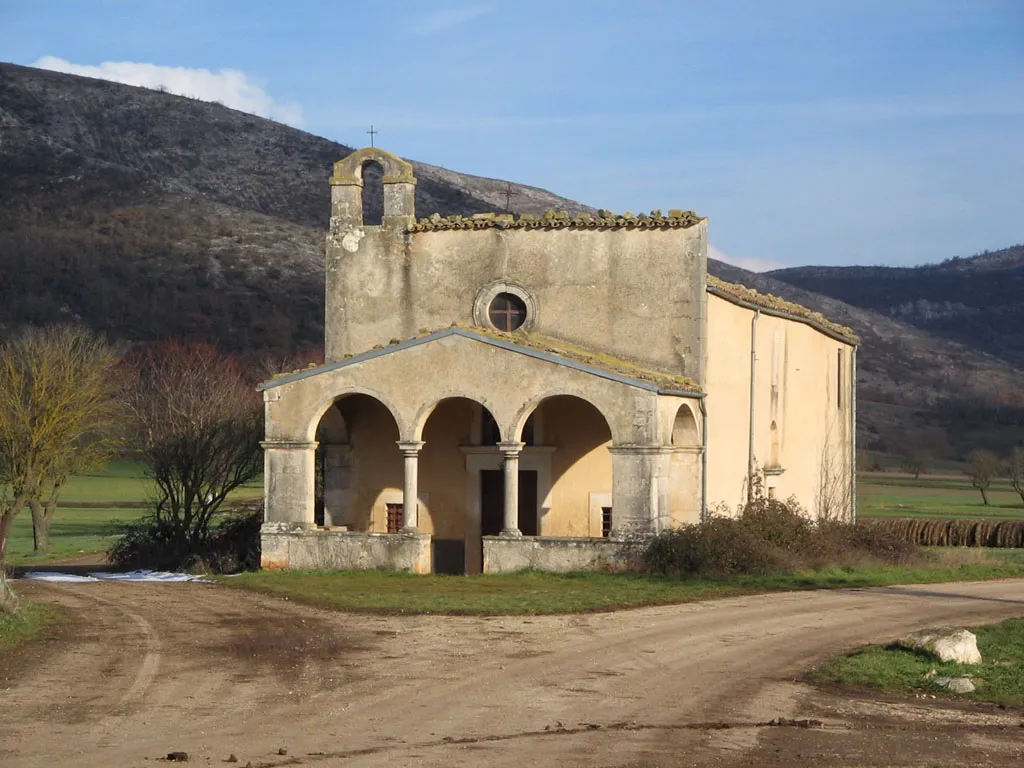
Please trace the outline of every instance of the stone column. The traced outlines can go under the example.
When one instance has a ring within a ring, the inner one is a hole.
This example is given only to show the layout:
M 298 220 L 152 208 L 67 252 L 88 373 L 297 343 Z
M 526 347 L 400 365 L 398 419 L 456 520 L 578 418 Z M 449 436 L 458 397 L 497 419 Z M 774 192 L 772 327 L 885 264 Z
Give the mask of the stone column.
M 424 441 L 398 441 L 398 445 L 404 456 L 404 486 L 403 501 L 404 523 L 403 532 L 410 533 L 416 533 L 418 524 L 418 455 L 424 444 Z
M 351 455 L 351 446 L 346 444 L 323 444 L 323 482 L 324 528 L 346 529 L 350 521 Z
M 519 442 L 498 443 L 498 447 L 504 458 L 503 466 L 504 472 L 504 520 L 501 535 L 515 537 L 519 537 L 523 535 L 518 527 L 518 506 L 519 492 L 518 485 L 519 457 L 525 443 Z
M 280 440 L 269 440 L 261 443 L 265 453 L 265 525 L 280 528 L 300 530 L 314 528 L 315 458 L 316 442 L 307 442 Z
M 613 537 L 619 538 L 632 535 L 653 533 L 660 522 L 667 514 L 669 482 L 667 468 L 671 449 L 660 446 L 629 446 L 611 446 L 613 475 L 612 512 Z

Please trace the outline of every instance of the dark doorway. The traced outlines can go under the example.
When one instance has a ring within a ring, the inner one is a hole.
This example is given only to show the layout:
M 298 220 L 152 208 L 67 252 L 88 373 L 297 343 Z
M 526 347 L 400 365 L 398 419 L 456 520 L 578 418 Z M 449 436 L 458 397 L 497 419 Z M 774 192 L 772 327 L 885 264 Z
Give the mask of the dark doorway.
M 538 524 L 538 488 L 537 471 L 521 470 L 519 476 L 518 526 L 523 535 L 530 536 L 535 536 L 539 535 Z
M 486 536 L 492 536 L 499 535 L 503 527 L 504 487 L 504 479 L 503 472 L 499 470 L 484 470 L 480 472 L 481 484 L 481 535 Z
M 481 475 L 481 533 L 485 536 L 500 535 L 504 522 L 504 473 L 500 470 L 482 470 Z M 534 536 L 538 535 L 538 472 L 533 470 L 519 470 L 519 481 L 518 526 L 523 535 Z
M 432 538 L 432 558 L 433 572 L 441 574 L 464 574 L 466 570 L 466 542 L 462 539 L 442 539 Z

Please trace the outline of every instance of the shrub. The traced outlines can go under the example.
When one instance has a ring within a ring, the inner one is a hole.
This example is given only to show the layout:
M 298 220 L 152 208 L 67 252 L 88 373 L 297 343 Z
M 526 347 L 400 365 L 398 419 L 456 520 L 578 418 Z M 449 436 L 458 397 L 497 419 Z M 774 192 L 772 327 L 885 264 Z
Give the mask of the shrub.
M 754 498 L 743 508 L 739 518 L 742 528 L 772 546 L 788 552 L 799 552 L 806 549 L 814 532 L 813 524 L 795 498 L 784 501 L 769 498 L 760 494 L 755 494 Z
M 669 530 L 649 539 L 640 550 L 635 562 L 639 570 L 681 577 L 723 578 L 732 575 L 764 575 L 814 567 L 833 565 L 846 566 L 869 562 L 906 565 L 920 558 L 920 552 L 915 544 L 883 528 L 856 525 L 834 520 L 809 520 L 796 500 L 781 501 L 764 497 L 755 487 L 755 497 L 733 518 L 721 507 L 706 521 Z
M 118 538 L 108 552 L 110 563 L 123 568 L 180 571 L 207 570 L 222 573 L 259 569 L 260 559 L 259 533 L 263 518 L 262 511 L 245 510 L 227 515 L 205 540 L 192 546 L 182 545 L 175 526 L 167 520 L 149 516 L 138 521 L 117 526 Z
M 786 568 L 787 563 L 784 551 L 759 537 L 745 526 L 741 520 L 723 517 L 713 517 L 706 522 L 684 526 L 661 533 L 650 540 L 639 558 L 642 570 L 681 577 L 698 576 L 721 578 L 733 574 L 765 574 Z

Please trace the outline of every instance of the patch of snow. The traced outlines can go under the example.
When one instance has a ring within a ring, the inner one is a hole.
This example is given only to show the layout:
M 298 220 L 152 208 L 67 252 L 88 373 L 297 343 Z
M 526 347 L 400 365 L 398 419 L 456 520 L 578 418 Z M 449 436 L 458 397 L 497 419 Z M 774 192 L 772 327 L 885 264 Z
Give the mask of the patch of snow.
M 24 575 L 23 579 L 52 582 L 81 583 L 107 581 L 149 582 L 171 582 L 178 583 L 183 582 L 216 583 L 211 580 L 198 575 L 160 571 L 142 570 L 127 572 L 95 572 L 89 575 L 79 575 L 67 573 L 51 572 L 29 572 Z

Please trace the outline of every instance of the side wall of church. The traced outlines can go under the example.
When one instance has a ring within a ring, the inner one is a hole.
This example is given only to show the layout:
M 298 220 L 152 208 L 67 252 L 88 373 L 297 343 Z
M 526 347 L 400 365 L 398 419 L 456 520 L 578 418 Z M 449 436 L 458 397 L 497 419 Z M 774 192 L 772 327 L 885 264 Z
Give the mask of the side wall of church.
M 848 512 L 853 464 L 851 445 L 852 386 L 851 371 L 851 346 L 832 338 L 803 323 L 762 313 L 757 319 L 754 397 L 754 454 L 757 469 L 765 471 L 766 484 L 780 500 L 794 496 L 811 515 L 822 513 L 822 495 L 831 500 L 833 514 L 839 505 Z M 724 503 L 733 511 L 746 497 L 750 421 L 751 326 L 755 311 L 709 294 L 709 350 L 706 379 L 708 422 L 708 506 Z
M 701 380 L 704 357 L 701 336 L 706 305 L 706 221 L 685 229 L 553 229 L 549 230 L 491 229 L 402 233 L 398 228 L 337 226 L 328 237 L 326 345 L 328 362 L 415 335 L 423 329 L 437 330 L 455 323 L 475 325 L 474 306 L 480 290 L 503 280 L 518 284 L 535 299 L 535 309 L 526 329 Z

